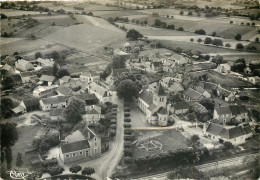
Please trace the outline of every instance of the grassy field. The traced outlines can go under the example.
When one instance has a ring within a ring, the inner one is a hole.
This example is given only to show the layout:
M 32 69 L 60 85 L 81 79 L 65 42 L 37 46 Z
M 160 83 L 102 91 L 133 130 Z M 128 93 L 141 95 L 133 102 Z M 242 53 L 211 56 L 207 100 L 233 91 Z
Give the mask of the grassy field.
M 41 12 L 43 13 L 36 11 L 25 11 L 17 10 L 5 9 L 1 9 L 1 13 L 5 14 L 7 17 L 21 16 L 24 15 L 35 15 L 44 14 L 48 14 L 45 12 Z
M 153 140 L 157 141 L 162 144 L 162 149 L 158 151 L 147 151 L 144 149 L 140 149 L 136 147 L 136 143 L 134 146 L 133 153 L 133 159 L 138 159 L 136 158 L 144 157 L 148 155 L 157 154 L 163 152 L 168 152 L 166 151 L 171 150 L 175 151 L 182 148 L 186 148 L 187 147 L 186 142 L 186 138 L 183 136 L 176 130 L 171 129 L 173 130 L 169 130 L 155 131 L 147 130 L 135 131 L 136 135 L 137 134 L 139 142 L 140 141 L 145 141 Z

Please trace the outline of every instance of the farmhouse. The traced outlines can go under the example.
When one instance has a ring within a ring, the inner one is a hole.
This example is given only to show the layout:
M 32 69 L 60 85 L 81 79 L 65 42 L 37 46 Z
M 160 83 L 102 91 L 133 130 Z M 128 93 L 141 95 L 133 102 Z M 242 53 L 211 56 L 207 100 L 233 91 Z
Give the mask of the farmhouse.
M 100 81 L 100 77 L 99 74 L 92 72 L 82 72 L 80 75 L 80 80 L 82 81 L 86 81 L 88 83 L 96 82 Z
M 65 86 L 61 85 L 57 88 L 56 93 L 57 91 L 58 95 L 68 96 L 72 94 L 72 90 L 69 88 Z
M 83 117 L 83 119 L 87 120 L 86 121 L 86 124 L 89 125 L 94 125 L 98 124 L 99 121 L 101 117 L 101 107 L 100 107 L 96 105 L 91 105 L 93 106 L 87 106 L 86 109 L 86 113 Z
M 89 87 L 89 93 L 95 94 L 95 95 L 99 100 L 99 101 L 103 103 L 107 102 L 111 102 L 112 95 L 111 94 L 109 91 L 98 83 L 91 83 Z
M 74 163 L 80 161 L 84 159 L 89 159 L 93 157 L 99 156 L 101 153 L 101 138 L 96 134 L 90 129 L 90 128 L 86 127 L 82 130 L 78 130 L 67 136 L 62 142 L 62 144 L 59 149 L 59 157 L 63 163 Z
M 63 114 L 64 109 L 60 108 L 54 108 L 56 109 L 52 109 L 50 112 L 50 117 L 52 121 L 57 121 L 64 120 L 65 119 L 62 114 Z
M 33 97 L 40 98 L 45 97 L 49 95 L 52 95 L 56 90 L 58 87 L 58 85 L 54 85 L 50 86 L 46 86 L 48 87 L 44 86 L 40 86 L 33 91 Z
M 70 96 L 55 96 L 57 97 L 43 98 L 40 100 L 40 106 L 43 111 L 47 111 L 52 109 L 55 108 L 63 108 L 67 107 Z
M 64 83 L 68 83 L 70 80 L 71 79 L 70 76 L 65 76 L 60 79 L 59 80 L 60 85 L 62 85 Z
M 213 119 L 217 119 L 221 124 L 225 124 L 231 122 L 231 120 L 235 120 L 235 121 L 240 123 L 241 122 L 245 122 L 249 120 L 248 113 L 246 108 L 245 105 L 229 105 L 231 106 L 219 107 L 214 109 L 213 118 Z
M 183 114 L 187 114 L 189 110 L 189 104 L 186 102 L 178 102 L 170 106 L 170 110 L 171 112 L 176 114 L 177 115 Z
M 152 90 L 147 89 L 143 90 L 140 94 L 138 100 L 138 104 L 139 108 L 143 111 L 146 116 L 146 118 L 149 123 L 154 125 L 157 124 L 161 126 L 166 126 L 168 121 L 169 115 L 168 110 L 167 112 L 166 107 L 167 97 L 165 91 L 161 84 L 160 84 L 155 88 L 157 89 L 150 91 Z
M 30 71 L 34 70 L 34 68 L 33 64 L 32 64 L 28 61 L 21 59 L 19 61 L 18 59 L 15 63 L 15 68 L 18 70 L 23 72 Z
M 33 73 L 29 71 L 27 72 L 21 72 L 21 74 L 20 74 L 22 82 L 25 83 L 32 82 L 36 80 L 37 76 Z
M 189 87 L 189 88 L 184 91 L 183 94 L 183 98 L 187 101 L 200 101 L 206 98 L 205 97 L 205 96 L 197 91 Z
M 55 77 L 53 76 L 45 75 L 43 74 L 40 78 L 40 82 L 39 80 L 38 84 L 51 86 L 53 83 L 55 79 Z
M 38 110 L 39 108 L 39 99 L 35 98 L 31 98 L 29 99 L 24 99 L 16 108 L 12 109 L 12 113 L 13 111 L 14 115 L 18 116 L 17 115 L 25 114 L 23 113 L 33 111 L 35 110 Z
M 227 64 L 222 64 L 218 65 L 217 69 L 215 70 L 218 72 L 222 74 L 227 74 L 231 72 L 231 68 L 230 65 L 226 63 Z
M 224 127 L 221 125 L 216 124 L 211 122 L 208 122 L 204 124 L 203 130 L 203 134 L 209 138 L 213 140 L 219 141 L 221 143 L 226 142 L 224 141 L 230 142 L 234 145 L 239 145 L 245 143 L 247 138 L 251 137 L 253 134 L 253 132 L 250 125 L 248 123 L 233 127 L 230 128 Z

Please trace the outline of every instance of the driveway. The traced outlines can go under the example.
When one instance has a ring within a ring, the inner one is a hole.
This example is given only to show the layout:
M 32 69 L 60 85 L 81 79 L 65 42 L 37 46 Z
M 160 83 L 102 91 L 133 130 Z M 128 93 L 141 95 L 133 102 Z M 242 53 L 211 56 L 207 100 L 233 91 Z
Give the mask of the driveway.
M 145 114 L 141 111 L 137 105 L 136 101 L 134 101 L 131 105 L 131 112 L 130 110 L 131 118 L 131 124 L 133 129 L 143 129 L 141 128 L 151 127 L 151 126 L 146 120 Z

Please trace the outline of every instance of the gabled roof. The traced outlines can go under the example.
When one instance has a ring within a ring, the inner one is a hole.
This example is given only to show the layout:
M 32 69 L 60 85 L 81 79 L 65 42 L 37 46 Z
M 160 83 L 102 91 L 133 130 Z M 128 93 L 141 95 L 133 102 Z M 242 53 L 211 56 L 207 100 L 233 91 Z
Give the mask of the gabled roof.
M 65 82 L 69 82 L 71 78 L 69 77 L 71 76 L 65 76 L 60 79 L 61 80 Z
M 197 91 L 202 94 L 208 91 L 206 91 L 206 90 L 199 86 L 199 87 L 196 88 L 196 92 Z
M 96 83 L 92 83 L 90 86 L 90 89 L 98 94 L 102 97 L 106 97 L 108 94 L 106 89 L 100 85 Z
M 55 108 L 50 111 L 50 116 L 59 116 L 63 113 L 64 109 L 59 108 Z
M 202 105 L 197 102 L 195 102 L 193 106 L 195 111 L 202 113 L 208 113 L 208 110 Z
M 64 102 L 70 98 L 70 96 L 55 96 L 57 97 L 42 98 L 42 100 L 41 101 L 45 104 L 55 104 L 59 103 Z
M 164 89 L 160 83 L 158 83 L 160 84 L 156 87 L 155 92 L 157 95 L 161 96 L 165 96 L 166 94 Z
M 218 85 L 214 83 L 208 82 L 204 82 L 204 89 L 210 90 L 217 89 Z
M 21 112 L 25 110 L 25 108 L 21 105 L 19 105 L 19 106 L 12 109 L 12 111 L 16 114 Z
M 173 105 L 175 110 L 189 109 L 189 104 L 186 102 L 178 102 Z
M 73 143 L 68 143 L 61 145 L 61 149 L 62 153 L 68 153 L 77 151 L 86 149 L 90 148 L 90 146 L 88 140 L 80 140 L 82 141 L 71 142 Z
M 157 112 L 159 114 L 166 115 L 167 114 L 167 110 L 164 108 L 162 107 L 161 106 Z
M 101 114 L 101 107 L 94 105 L 93 106 L 87 107 L 87 109 L 86 113 L 89 114 Z
M 77 130 L 73 132 L 72 133 L 65 137 L 65 139 L 64 139 L 66 143 L 70 143 L 78 141 L 81 141 L 87 139 L 87 135 L 86 137 L 80 130 Z
M 146 104 L 151 105 L 153 102 L 153 94 L 147 90 L 144 90 L 140 93 L 139 98 L 142 99 Z
M 178 82 L 172 82 L 170 86 L 169 85 L 169 89 L 175 92 L 175 93 L 181 91 L 185 90 L 184 89 L 182 85 Z
M 229 107 L 228 106 L 226 107 L 219 107 L 215 108 L 216 112 L 220 115 L 225 114 L 231 114 L 231 111 Z
M 72 91 L 71 89 L 65 86 L 62 86 L 62 85 L 58 87 L 56 91 L 66 96 L 71 95 Z
M 232 115 L 238 115 L 243 113 L 247 113 L 247 109 L 246 109 L 245 105 L 230 105 L 229 107 L 232 113 Z
M 85 101 L 88 100 L 97 100 L 96 96 L 94 95 L 96 94 L 79 94 L 81 95 L 76 95 L 76 97 L 80 99 Z
M 157 104 L 156 106 L 153 102 L 153 104 L 151 104 L 148 108 L 149 111 L 154 112 L 157 107 Z
M 9 72 L 11 71 L 15 71 L 13 70 L 15 69 L 6 63 L 3 67 L 3 69 Z
M 33 106 L 39 106 L 39 99 L 35 98 L 31 98 L 29 99 L 25 99 L 23 100 L 24 104 L 27 108 Z
M 54 76 L 44 75 L 44 74 L 40 77 L 40 81 L 42 81 L 53 82 L 55 78 Z
M 18 64 L 24 67 L 28 64 L 31 64 L 33 66 L 29 61 L 22 59 L 19 60 L 15 63 Z
M 184 90 L 184 94 L 188 96 L 192 99 L 194 100 L 198 100 L 202 98 L 200 97 L 204 97 L 202 94 L 195 90 L 191 88 L 188 88 L 185 92 Z

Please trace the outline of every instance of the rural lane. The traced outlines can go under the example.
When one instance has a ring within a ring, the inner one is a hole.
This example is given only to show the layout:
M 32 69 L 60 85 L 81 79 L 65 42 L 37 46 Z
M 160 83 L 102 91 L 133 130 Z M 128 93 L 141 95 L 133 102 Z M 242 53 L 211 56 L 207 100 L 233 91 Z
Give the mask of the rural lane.
M 118 104 L 118 110 L 117 119 L 118 117 L 117 124 L 117 132 L 115 138 L 115 139 L 110 147 L 110 149 L 99 158 L 95 159 L 82 163 L 79 164 L 80 166 L 85 167 L 93 167 L 95 170 L 95 174 L 94 174 L 90 176 L 98 180 L 105 180 L 106 178 L 111 176 L 114 170 L 118 164 L 123 154 L 124 137 L 123 118 L 124 118 L 123 101 L 118 99 L 115 95 L 112 100 L 113 104 Z

